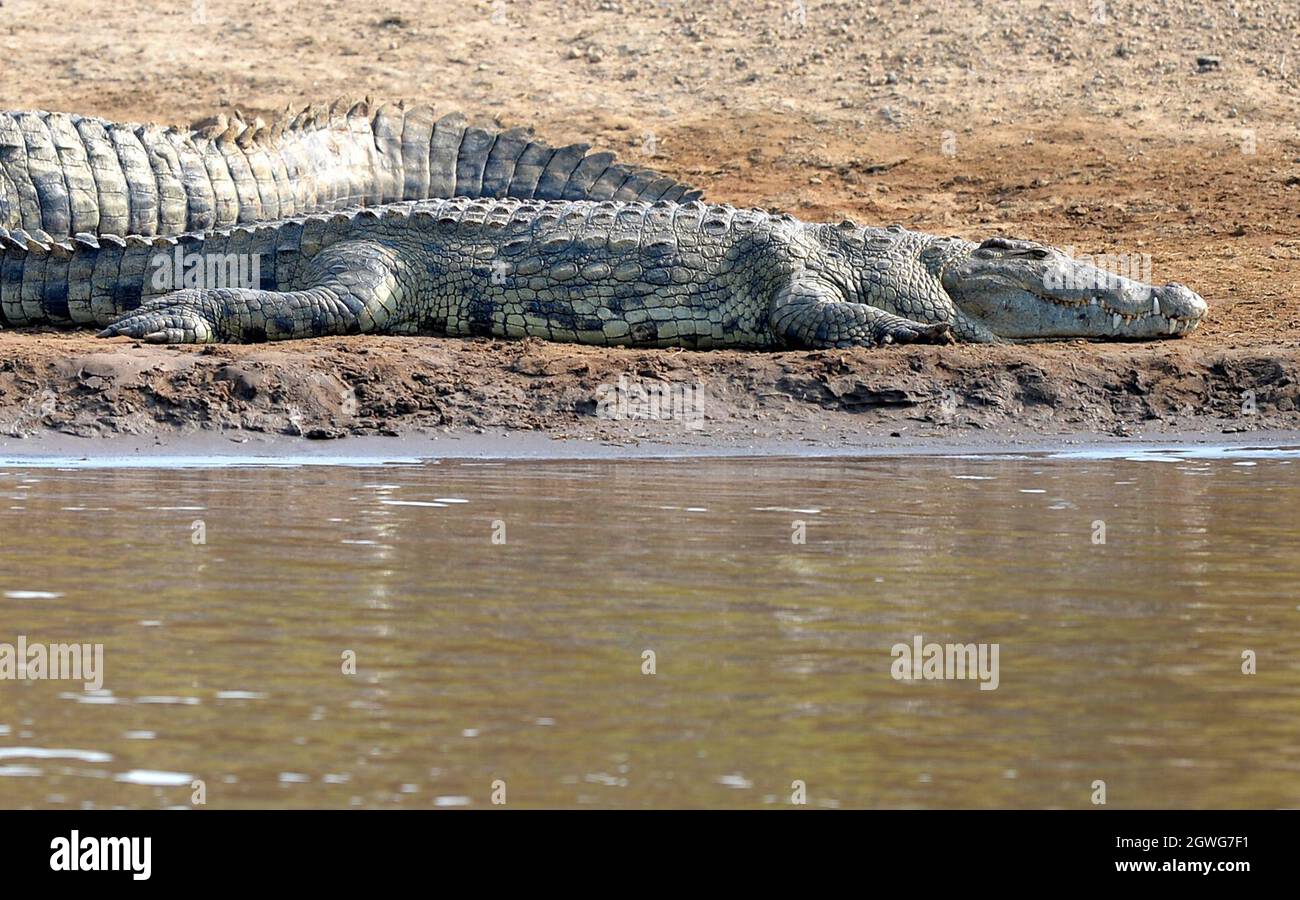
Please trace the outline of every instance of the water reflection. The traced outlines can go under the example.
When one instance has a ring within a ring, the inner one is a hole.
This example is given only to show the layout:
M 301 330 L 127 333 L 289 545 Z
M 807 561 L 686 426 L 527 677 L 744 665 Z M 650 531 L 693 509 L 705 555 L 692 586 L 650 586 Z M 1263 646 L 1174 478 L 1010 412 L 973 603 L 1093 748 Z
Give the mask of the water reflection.
M 1081 454 L 1046 457 L 413 464 L 257 469 L 0 468 L 0 639 L 105 644 L 105 687 L 89 694 L 74 682 L 0 680 L 0 805 L 162 807 L 189 803 L 194 779 L 205 781 L 208 806 L 488 806 L 493 780 L 506 781 L 510 806 L 750 806 L 787 803 L 797 780 L 814 806 L 1088 806 L 1094 779 L 1106 780 L 1110 806 L 1280 806 L 1300 803 L 1300 704 L 1295 691 L 1300 478 L 1291 453 L 1230 456 L 1163 451 L 1134 458 Z M 889 647 L 920 635 L 927 641 L 1000 643 L 1000 688 L 981 692 L 971 681 L 893 681 Z M 1259 674 L 1241 674 L 1243 650 L 1255 652 Z

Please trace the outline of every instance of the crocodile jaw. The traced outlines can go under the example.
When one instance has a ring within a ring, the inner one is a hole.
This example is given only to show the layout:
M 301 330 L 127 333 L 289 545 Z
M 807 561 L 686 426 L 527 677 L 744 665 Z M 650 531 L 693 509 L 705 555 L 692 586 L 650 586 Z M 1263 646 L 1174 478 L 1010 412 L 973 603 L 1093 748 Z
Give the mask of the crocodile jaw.
M 1140 296 L 1119 298 L 1098 290 L 1083 298 L 1054 296 L 1032 287 L 986 281 L 965 285 L 960 295 L 953 298 L 959 314 L 1002 340 L 1096 339 L 1140 340 L 1185 335 L 1196 329 L 1205 315 L 1206 302 L 1183 285 L 1171 284 L 1159 287 L 1144 285 Z
M 1119 276 L 1074 259 L 1056 249 L 1024 241 L 995 239 L 980 245 L 961 259 L 948 260 L 941 279 L 960 316 L 1002 340 L 1033 340 L 1077 338 L 1135 340 L 1184 335 L 1194 330 L 1206 314 L 1208 304 L 1197 294 L 1179 283 L 1156 286 Z

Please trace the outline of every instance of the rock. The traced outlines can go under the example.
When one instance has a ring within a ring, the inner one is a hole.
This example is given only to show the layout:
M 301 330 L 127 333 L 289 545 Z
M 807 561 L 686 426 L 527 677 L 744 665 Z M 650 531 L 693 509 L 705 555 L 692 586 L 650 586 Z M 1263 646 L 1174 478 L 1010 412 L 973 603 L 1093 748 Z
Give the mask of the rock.
M 828 381 L 825 386 L 827 391 L 845 407 L 900 406 L 910 406 L 915 405 L 925 398 L 903 388 L 885 385 L 869 385 L 852 376 Z

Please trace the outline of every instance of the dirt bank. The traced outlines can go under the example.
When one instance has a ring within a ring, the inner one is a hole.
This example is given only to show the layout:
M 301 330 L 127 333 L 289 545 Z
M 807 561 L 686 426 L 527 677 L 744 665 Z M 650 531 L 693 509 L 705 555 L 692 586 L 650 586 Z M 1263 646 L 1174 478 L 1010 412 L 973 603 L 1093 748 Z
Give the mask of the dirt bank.
M 893 434 L 913 439 L 975 429 L 987 437 L 1088 432 L 1115 436 L 1295 428 L 1300 422 L 1300 342 L 1286 340 L 1267 347 L 1231 343 L 1215 348 L 1189 341 L 1115 345 L 1065 343 L 1042 345 L 930 347 L 779 353 L 626 351 L 524 341 L 336 338 L 271 345 L 161 348 L 123 340 L 107 345 L 85 336 L 50 333 L 41 335 L 0 334 L 0 433 L 20 437 L 48 430 L 79 436 L 237 430 L 325 439 L 356 435 L 394 435 L 425 431 L 495 429 L 539 431 L 560 438 L 701 442 L 802 441 L 817 447 L 846 447 Z
M 841 216 L 977 238 L 999 233 L 1033 237 L 1082 251 L 1145 259 L 1154 280 L 1186 282 L 1210 300 L 1210 320 L 1189 339 L 1151 344 L 1066 344 L 775 354 L 635 352 L 526 343 L 385 338 L 326 339 L 272 347 L 160 348 L 70 334 L 0 332 L 0 431 L 9 434 L 165 434 L 215 428 L 322 437 L 499 427 L 622 441 L 639 436 L 672 440 L 687 430 L 682 421 L 610 420 L 596 413 L 617 385 L 672 383 L 705 417 L 690 439 L 735 443 L 763 436 L 842 446 L 892 433 L 1124 434 L 1298 427 L 1300 321 L 1300 60 L 1286 60 L 1300 17 L 1290 0 L 1207 7 L 1179 0 L 1107 3 L 922 0 L 899 4 L 572 2 L 466 4 L 416 0 L 391 13 L 361 2 L 161 4 L 68 0 L 52 18 L 35 1 L 7 0 L 0 42 L 13 70 L 53 72 L 59 77 L 0 84 L 0 104 L 182 123 L 232 104 L 254 113 L 346 93 L 418 99 L 616 150 L 694 182 L 712 199 L 785 209 L 808 219 Z

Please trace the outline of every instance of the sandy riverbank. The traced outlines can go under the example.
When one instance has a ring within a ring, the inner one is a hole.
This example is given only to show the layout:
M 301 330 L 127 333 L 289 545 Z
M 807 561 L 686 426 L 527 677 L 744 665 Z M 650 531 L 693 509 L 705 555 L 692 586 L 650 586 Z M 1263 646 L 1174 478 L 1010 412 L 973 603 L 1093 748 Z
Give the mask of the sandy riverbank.
M 69 0 L 62 18 L 43 16 L 34 2 L 11 0 L 2 46 L 16 71 L 51 71 L 61 77 L 0 86 L 3 106 L 65 109 L 122 119 L 186 122 L 232 104 L 264 116 L 285 105 L 347 93 L 422 100 L 510 124 L 528 123 L 555 140 L 585 140 L 692 181 L 711 199 L 780 208 L 810 219 L 842 216 L 965 236 L 1024 235 L 1091 253 L 1120 253 L 1150 261 L 1153 280 L 1187 282 L 1211 302 L 1207 324 L 1186 340 L 1139 344 L 1067 344 L 768 354 L 621 351 L 521 342 L 359 337 L 260 347 L 159 348 L 77 334 L 0 332 L 0 434 L 173 437 L 196 431 L 329 438 L 504 429 L 588 442 L 662 442 L 723 448 L 784 440 L 829 449 L 917 439 L 1055 440 L 1059 436 L 1213 435 L 1300 427 L 1300 90 L 1284 59 L 1299 20 L 1289 2 L 1240 3 L 1237 12 L 1174 0 L 1096 5 L 1058 0 L 990 5 L 964 0 L 920 0 L 900 5 L 604 2 L 469 5 L 417 0 L 393 15 L 349 0 L 306 14 L 300 7 L 207 2 L 198 18 L 186 3 L 158 11 L 142 0 L 103 6 Z M 621 378 L 697 391 L 703 425 L 599 418 L 598 396 Z

